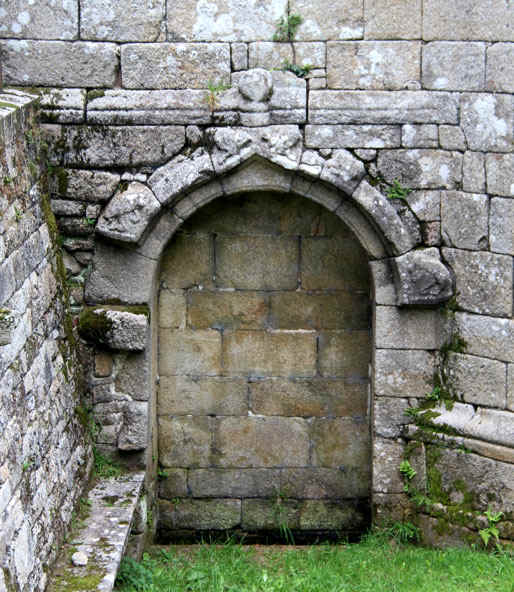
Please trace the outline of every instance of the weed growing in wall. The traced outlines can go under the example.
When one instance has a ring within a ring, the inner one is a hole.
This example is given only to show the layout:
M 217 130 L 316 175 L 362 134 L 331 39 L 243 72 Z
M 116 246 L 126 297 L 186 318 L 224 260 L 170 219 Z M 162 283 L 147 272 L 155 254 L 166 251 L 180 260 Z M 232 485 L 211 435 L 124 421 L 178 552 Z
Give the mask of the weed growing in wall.
M 294 40 L 297 30 L 304 20 L 300 14 L 290 14 L 284 16 L 278 21 L 276 30 L 273 36 L 273 41 L 281 42 L 285 42 Z

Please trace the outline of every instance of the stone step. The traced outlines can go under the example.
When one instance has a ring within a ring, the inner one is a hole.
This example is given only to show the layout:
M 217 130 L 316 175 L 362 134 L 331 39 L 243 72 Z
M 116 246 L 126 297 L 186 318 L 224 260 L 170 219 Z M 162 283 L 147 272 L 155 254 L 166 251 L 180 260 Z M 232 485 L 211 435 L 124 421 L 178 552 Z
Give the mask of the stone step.
M 144 484 L 144 472 L 136 472 L 116 478 L 103 479 L 89 491 L 84 507 L 89 515 L 73 530 L 62 548 L 49 580 L 47 592 L 72 592 L 93 591 L 110 592 L 113 588 L 117 573 L 126 548 L 137 505 Z M 83 561 L 86 565 L 77 565 Z

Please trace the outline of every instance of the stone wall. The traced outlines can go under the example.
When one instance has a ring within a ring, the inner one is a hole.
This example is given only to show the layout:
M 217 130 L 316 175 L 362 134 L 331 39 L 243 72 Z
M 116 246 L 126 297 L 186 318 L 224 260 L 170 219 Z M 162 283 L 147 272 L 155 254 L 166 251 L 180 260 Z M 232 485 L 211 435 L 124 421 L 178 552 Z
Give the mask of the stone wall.
M 69 527 L 73 511 L 89 473 L 91 450 L 81 422 L 85 417 L 80 405 L 77 360 L 73 344 L 74 340 L 66 307 L 66 278 L 56 239 L 55 220 L 51 211 L 45 183 L 46 164 L 41 153 L 33 97 L 20 92 L 7 90 L 0 95 L 0 447 L 0 590 L 44 590 L 47 580 L 47 572 Z
M 82 0 L 57 9 L 48 1 L 29 6 L 16 1 L 3 10 L 0 30 L 4 84 L 43 87 L 41 119 L 56 174 L 52 190 L 69 271 L 77 280 L 71 296 L 78 313 L 85 300 L 92 306 L 145 305 L 151 310 L 145 347 L 135 352 L 125 340 L 123 347 L 103 344 L 89 386 L 105 449 L 157 470 L 155 394 L 159 263 L 167 242 L 190 216 L 209 201 L 256 190 L 304 196 L 335 212 L 351 230 L 366 250 L 374 285 L 372 363 L 372 495 L 376 518 L 415 519 L 420 508 L 410 504 L 398 466 L 408 456 L 419 481 L 410 484 L 411 500 L 425 494 L 422 523 L 431 540 L 451 522 L 476 534 L 488 505 L 506 512 L 501 535 L 512 539 L 513 483 L 514 339 L 512 258 L 514 254 L 513 101 L 514 12 L 510 0 L 353 0 L 343 3 L 275 0 L 266 4 L 224 1 L 172 3 L 160 0 L 102 2 Z M 278 20 L 288 14 L 300 14 L 304 22 L 293 32 L 278 28 Z M 429 418 L 419 406 L 438 405 L 446 398 L 456 401 L 452 409 L 438 408 L 439 418 Z M 476 483 L 490 483 L 491 500 L 484 492 L 469 496 Z
M 239 528 L 249 531 L 279 528 L 284 520 L 292 530 L 336 530 L 347 533 L 362 531 L 370 516 L 371 464 L 369 414 L 370 313 L 367 257 L 355 238 L 335 215 L 305 199 L 271 194 L 249 194 L 207 206 L 190 219 L 163 254 L 159 298 L 159 384 L 157 402 L 160 475 L 160 539 L 178 530 Z

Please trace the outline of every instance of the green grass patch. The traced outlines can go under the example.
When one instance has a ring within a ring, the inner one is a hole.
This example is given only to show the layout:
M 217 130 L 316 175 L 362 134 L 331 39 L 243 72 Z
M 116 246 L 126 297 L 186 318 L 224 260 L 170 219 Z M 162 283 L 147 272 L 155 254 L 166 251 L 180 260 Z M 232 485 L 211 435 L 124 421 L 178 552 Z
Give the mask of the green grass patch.
M 382 536 L 368 536 L 360 544 L 307 546 L 303 547 L 271 546 L 213 545 L 151 547 L 141 563 L 125 559 L 117 581 L 116 589 L 120 592 L 369 592 L 482 592 L 489 589 L 498 592 L 513 592 L 514 564 L 512 556 L 506 552 L 490 554 L 469 549 L 434 550 L 410 545 L 401 545 Z

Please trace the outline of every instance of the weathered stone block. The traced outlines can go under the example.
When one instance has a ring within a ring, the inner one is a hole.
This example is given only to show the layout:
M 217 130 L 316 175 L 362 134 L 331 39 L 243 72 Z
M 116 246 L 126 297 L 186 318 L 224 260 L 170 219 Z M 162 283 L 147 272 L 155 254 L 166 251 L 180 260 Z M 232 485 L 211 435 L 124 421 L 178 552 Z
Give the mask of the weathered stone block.
M 293 51 L 292 44 L 287 43 L 278 43 L 266 41 L 261 41 L 249 44 L 249 64 L 250 68 L 261 68 L 270 67 L 279 69 L 283 67 L 285 63 L 293 63 Z
M 348 232 L 334 237 L 321 237 L 311 238 L 307 237 L 302 240 L 302 257 L 301 280 L 302 288 L 306 290 L 312 290 L 335 289 L 357 291 L 367 293 L 369 280 L 367 265 L 367 258 L 363 250 L 352 235 Z
M 182 374 L 203 375 L 219 375 L 221 371 L 221 333 L 213 330 L 201 330 L 195 331 L 187 330 L 169 330 L 161 329 L 159 335 L 159 348 L 160 374 L 170 376 Z
M 161 265 L 161 276 L 167 288 L 189 288 L 193 286 L 202 287 L 211 285 L 213 272 L 212 265 L 212 249 L 210 237 L 202 234 L 195 234 L 191 235 L 180 233 L 175 236 L 170 248 L 165 251 Z
M 300 503 L 292 500 L 270 500 L 246 499 L 242 501 L 242 527 L 246 530 L 278 530 L 281 525 L 287 525 L 289 529 L 295 529 L 299 527 L 299 515 Z
M 369 326 L 368 301 L 363 294 L 355 294 L 341 291 L 328 294 L 312 294 L 301 291 L 275 293 L 271 295 L 271 325 L 278 329 L 365 329 Z
M 513 16 L 511 8 L 507 3 L 494 0 L 457 0 L 449 4 L 443 0 L 424 0 L 423 11 L 424 16 L 423 25 L 423 39 L 465 40 L 504 41 L 514 40 Z
M 156 165 L 168 160 L 183 148 L 185 137 L 184 128 L 176 126 L 146 126 L 84 127 L 70 126 L 65 129 L 64 138 L 66 147 L 65 160 L 66 165 L 91 166 L 135 166 L 147 164 Z
M 442 148 L 446 150 L 453 150 L 466 151 L 466 141 L 462 130 L 459 126 L 441 125 L 439 128 L 439 141 Z
M 126 44 L 121 47 L 121 69 L 124 88 L 139 88 L 153 89 L 207 88 L 210 76 L 211 83 L 228 85 L 230 81 L 230 48 L 228 44 L 220 43 L 199 44 L 175 43 L 147 43 L 143 44 Z M 208 77 L 204 76 L 206 72 L 210 73 Z
M 272 376 L 296 376 L 300 377 L 313 376 L 316 372 L 316 337 L 314 332 L 301 332 L 301 333 L 282 331 L 263 332 L 259 331 L 238 331 L 223 334 L 223 356 L 225 372 L 231 375 Z
M 512 316 L 512 257 L 484 252 L 471 252 L 462 250 L 443 248 L 443 256 L 455 273 L 457 303 L 463 309 L 487 315 L 506 316 Z M 494 277 L 494 282 L 490 281 Z
M 378 91 L 343 91 L 325 90 L 309 92 L 309 123 L 328 124 L 354 123 L 359 124 L 448 123 L 458 124 L 458 100 L 449 93 L 420 91 L 398 91 L 394 92 Z
M 160 416 L 158 420 L 158 435 L 159 463 L 165 467 L 207 467 L 211 465 L 211 460 L 212 420 L 207 417 L 179 417 L 170 419 Z
M 514 197 L 514 154 L 487 154 L 485 164 L 486 168 L 487 184 L 488 192 L 493 194 Z
M 405 147 L 430 148 L 438 147 L 438 130 L 436 125 L 429 124 L 425 125 L 419 125 L 407 124 L 402 127 L 402 146 Z
M 329 88 L 362 89 L 383 89 L 396 90 L 403 89 L 409 81 L 420 81 L 420 42 L 398 41 L 368 41 L 366 42 L 327 42 L 327 82 Z
M 307 500 L 302 504 L 300 514 L 300 529 L 305 530 L 314 530 L 325 529 L 333 531 L 344 530 L 352 530 L 359 531 L 363 528 L 367 521 L 367 515 L 352 502 L 339 501 L 335 502 L 329 502 L 318 500 Z
M 2 22 L 0 22 L 0 37 L 4 38 L 37 39 L 76 39 L 78 35 L 78 5 L 74 3 L 66 3 L 59 5 L 47 1 L 31 4 L 21 0 L 14 0 L 5 4 L 0 11 Z
M 378 169 L 387 182 L 391 183 L 395 180 L 410 188 L 431 189 L 446 188 L 450 189 L 456 186 L 461 180 L 462 157 L 461 153 L 426 149 L 417 149 L 415 150 L 384 150 L 380 152 L 378 159 Z
M 148 410 L 148 404 L 146 401 L 142 402 L 136 401 L 127 401 L 125 405 L 124 414 L 124 421 L 118 437 L 118 449 L 123 451 L 132 452 L 146 449 L 149 441 Z
M 360 331 L 326 331 L 321 334 L 319 338 L 319 363 L 320 371 L 323 376 L 367 377 L 368 373 L 368 367 L 370 356 L 370 337 L 369 330 Z
M 341 5 L 336 5 L 328 0 L 319 0 L 315 3 L 304 0 L 292 0 L 289 8 L 291 14 L 301 14 L 303 22 L 298 29 L 296 38 L 300 40 L 320 40 L 324 41 L 328 39 L 361 39 L 363 35 L 363 7 L 362 0 L 350 0 Z
M 53 41 L 11 40 L 0 43 L 3 56 L 3 80 L 5 84 L 60 87 L 114 87 L 117 67 L 117 49 L 115 44 L 109 43 L 102 43 Z
M 337 468 L 344 472 L 351 469 L 359 469 L 361 478 L 368 482 L 371 476 L 370 447 L 370 430 L 367 421 L 344 418 L 316 418 L 313 423 L 312 440 L 313 445 L 312 456 L 312 462 L 313 466 L 332 468 Z
M 507 408 L 512 411 L 514 411 L 514 364 L 508 364 L 507 381 Z
M 239 379 L 213 378 L 203 378 L 184 376 L 161 376 L 160 380 L 157 413 L 161 415 L 246 415 L 248 408 L 246 383 Z
M 233 418 L 227 417 L 218 419 L 215 437 L 215 465 L 221 467 L 237 468 L 252 467 L 264 467 L 268 468 L 285 466 L 294 467 L 307 465 L 309 458 L 309 426 L 306 420 L 297 418 L 267 417 L 241 417 Z
M 197 469 L 189 471 L 189 486 L 193 497 L 271 497 L 280 491 L 280 471 L 276 469 Z
M 287 497 L 295 499 L 354 498 L 367 496 L 369 489 L 369 469 L 360 467 L 328 468 L 310 468 L 282 469 L 281 474 L 281 489 Z
M 491 91 L 500 92 L 514 92 L 514 47 L 512 43 L 498 43 L 487 48 L 487 61 L 486 84 L 486 89 Z
M 216 280 L 219 287 L 256 290 L 269 289 L 295 289 L 298 281 L 298 265 L 299 249 L 298 240 L 293 237 L 254 236 L 248 237 L 236 237 L 220 236 L 216 238 Z
M 422 11 L 422 0 L 364 0 L 365 22 L 365 39 L 417 39 L 421 38 Z
M 485 192 L 486 188 L 485 163 L 485 155 L 479 152 L 472 152 L 468 151 L 464 153 L 463 162 L 463 175 L 462 184 L 464 191 L 471 192 Z
M 320 178 L 334 185 L 348 194 L 352 194 L 359 184 L 365 173 L 364 167 L 361 161 L 352 156 L 347 150 L 341 149 L 333 151 L 330 159 L 326 161 L 325 165 L 321 172 Z
M 188 309 L 188 326 L 194 329 L 212 328 L 219 329 L 264 329 L 267 323 L 269 306 L 267 297 L 264 293 L 246 292 L 206 292 L 195 291 L 190 294 Z
M 94 360 L 95 366 L 95 377 L 105 377 L 110 376 L 112 372 L 113 362 L 112 355 L 104 352 L 96 353 Z
M 514 112 L 512 108 L 512 99 L 511 95 L 491 94 L 463 93 L 460 100 L 461 112 L 461 126 L 470 149 L 478 151 L 508 152 L 512 149 Z
M 492 198 L 490 205 L 489 234 L 490 246 L 492 251 L 507 254 L 514 255 L 514 200 L 510 199 L 496 198 Z
M 403 490 L 403 483 L 399 469 L 400 464 L 404 459 L 404 445 L 399 442 L 379 438 L 375 438 L 373 446 L 373 492 L 384 493 L 401 493 Z
M 440 203 L 441 191 L 435 191 L 427 190 L 425 191 L 413 191 L 405 198 L 409 205 L 409 206 L 418 219 L 422 221 L 435 221 L 440 220 Z
M 367 413 L 368 385 L 364 383 L 350 384 L 340 380 L 317 379 L 307 380 L 289 380 L 278 378 L 272 379 L 251 381 L 249 385 L 249 400 L 252 413 L 261 415 L 304 417 L 319 416 L 353 416 L 364 417 Z
M 66 197 L 79 201 L 85 201 L 94 203 L 107 201 L 112 196 L 118 185 L 121 177 L 117 174 L 101 171 L 94 171 L 71 169 L 63 169 L 62 175 L 63 181 L 60 183 L 50 184 L 52 191 Z
M 172 469 L 168 468 L 164 472 L 166 476 L 162 475 L 159 479 L 158 493 L 159 497 L 169 500 L 172 500 L 178 497 L 188 497 L 187 480 L 188 473 L 186 469 Z
M 369 125 L 358 126 L 354 125 L 343 125 L 339 126 L 323 125 L 307 125 L 305 132 L 305 140 L 306 146 L 317 148 L 391 148 L 400 147 L 400 128 L 393 126 Z
M 232 0 L 218 0 L 208 6 L 196 0 L 192 3 L 174 3 L 168 7 L 167 16 L 168 39 L 182 41 L 252 41 L 262 39 L 271 39 L 276 29 L 276 23 L 287 11 L 287 0 L 273 0 L 265 5 L 253 2 L 241 4 Z
M 482 405 L 493 407 L 505 408 L 506 402 L 505 398 L 506 386 L 506 368 L 504 363 L 480 357 L 453 353 L 449 355 L 448 372 L 452 387 L 461 400 L 476 405 Z
M 485 43 L 432 42 L 423 46 L 423 61 L 422 82 L 424 88 L 439 90 L 464 90 L 475 91 L 484 89 L 485 75 Z
M 162 207 L 149 188 L 138 182 L 131 182 L 124 191 L 119 190 L 110 201 L 97 223 L 96 232 L 113 240 L 131 243 L 139 242 L 151 220 Z
M 241 499 L 222 499 L 202 500 L 180 499 L 175 502 L 159 501 L 159 528 L 164 531 L 183 529 L 206 530 L 223 530 L 233 528 L 241 523 Z
M 374 377 L 374 391 L 376 396 L 395 397 L 423 398 L 433 389 L 434 357 L 429 352 L 412 350 L 397 350 L 377 349 L 375 354 Z
M 231 63 L 233 71 L 243 71 L 248 69 L 248 47 L 246 43 L 231 43 Z
M 489 201 L 487 195 L 473 194 L 456 191 L 442 191 L 441 196 L 441 216 L 443 241 L 446 245 L 471 250 L 482 250 L 488 247 L 488 233 Z
M 377 436 L 388 438 L 397 438 L 401 436 L 404 426 L 412 421 L 405 413 L 409 406 L 409 402 L 407 398 L 401 398 L 377 397 L 374 402 L 373 423 L 373 429 Z
M 184 329 L 186 326 L 186 295 L 184 290 L 178 290 L 162 289 L 159 293 L 159 327 L 175 329 L 179 328 Z
M 121 3 L 114 0 L 103 1 L 100 5 L 94 0 L 81 0 L 80 23 L 80 34 L 82 39 L 105 40 L 121 42 L 132 41 L 162 41 L 161 36 L 164 32 L 161 23 L 165 15 L 165 0 L 131 0 Z
M 130 312 L 115 310 L 95 309 L 94 314 L 100 314 L 104 315 L 111 325 L 105 336 L 106 343 L 113 349 L 117 349 L 125 351 L 141 351 L 145 349 L 146 345 L 148 325 L 148 317 L 144 314 L 135 314 Z
M 117 356 L 116 363 L 116 374 L 115 387 L 117 392 L 130 396 L 133 400 L 144 401 L 149 400 L 151 391 L 153 393 L 151 374 L 151 348 L 147 348 L 142 354 L 136 353 Z
M 377 348 L 414 349 L 439 349 L 441 338 L 440 326 L 441 320 L 440 312 L 433 310 L 417 310 L 399 309 L 395 307 L 383 306 L 376 306 L 375 339 Z
M 455 317 L 459 334 L 464 338 L 467 343 L 467 353 L 509 362 L 514 362 L 514 321 L 510 320 L 464 313 L 456 313 Z

